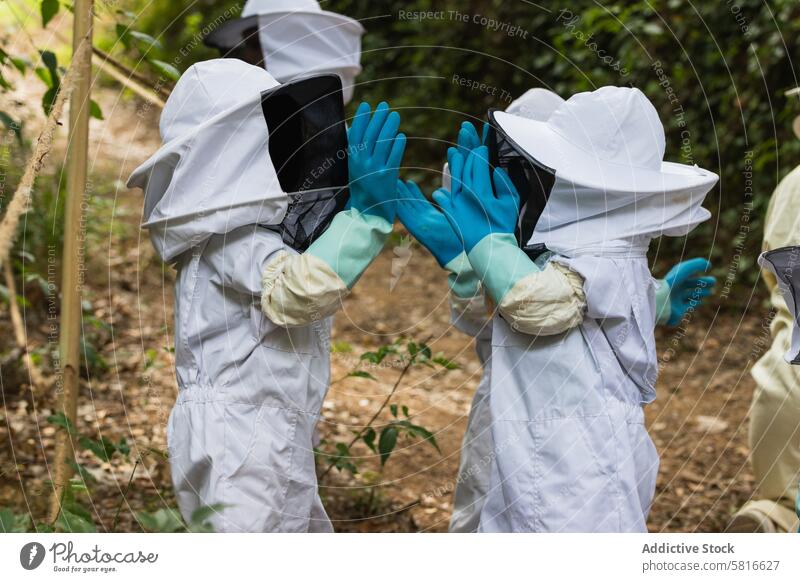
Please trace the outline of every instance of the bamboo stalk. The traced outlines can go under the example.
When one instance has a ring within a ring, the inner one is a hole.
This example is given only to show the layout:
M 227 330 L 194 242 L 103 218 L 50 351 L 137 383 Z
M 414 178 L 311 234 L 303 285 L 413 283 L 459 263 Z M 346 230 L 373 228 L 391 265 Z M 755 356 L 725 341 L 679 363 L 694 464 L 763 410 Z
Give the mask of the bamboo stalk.
M 157 94 L 139 83 L 133 78 L 127 77 L 113 66 L 107 64 L 97 59 L 95 63 L 98 67 L 102 71 L 121 84 L 128 88 L 147 101 L 161 109 L 165 108 L 165 101 Z
M 83 202 L 88 183 L 88 154 L 90 109 L 93 0 L 74 0 L 73 42 L 73 57 L 77 77 L 70 104 L 69 143 L 67 158 L 67 196 L 65 208 L 65 227 L 62 266 L 62 296 L 60 318 L 60 362 L 62 379 L 59 409 L 74 426 L 77 414 L 77 401 L 79 386 L 81 319 L 81 291 L 84 268 L 84 249 L 82 229 Z M 72 475 L 71 462 L 74 458 L 73 436 L 66 429 L 57 432 L 54 488 L 51 504 L 50 522 L 55 522 L 60 512 L 63 492 Z
M 73 88 L 76 73 L 74 63 L 65 76 L 60 87 L 58 94 L 44 126 L 37 139 L 36 145 L 18 186 L 11 200 L 8 205 L 0 227 L 0 264 L 6 261 L 17 236 L 17 230 L 20 219 L 29 209 L 34 183 L 43 166 L 44 161 L 52 148 L 56 131 L 66 100 Z
M 6 260 L 3 266 L 6 284 L 9 296 L 9 310 L 15 337 L 16 344 L 22 353 L 22 357 L 28 370 L 32 393 L 38 388 L 43 388 L 47 383 L 36 366 L 28 349 L 27 342 L 27 335 L 22 316 L 16 300 L 17 296 L 16 286 L 10 261 Z

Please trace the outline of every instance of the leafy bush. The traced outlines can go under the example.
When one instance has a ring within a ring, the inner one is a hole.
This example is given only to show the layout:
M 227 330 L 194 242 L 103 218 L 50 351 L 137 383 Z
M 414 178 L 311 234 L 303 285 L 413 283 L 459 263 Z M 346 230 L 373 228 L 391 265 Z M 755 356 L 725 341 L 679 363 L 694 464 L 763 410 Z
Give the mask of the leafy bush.
M 657 259 L 672 262 L 685 253 L 705 254 L 708 248 L 719 272 L 735 271 L 745 284 L 753 283 L 758 275 L 753 261 L 759 251 L 764 211 L 776 183 L 797 163 L 800 145 L 791 132 L 791 122 L 800 109 L 783 93 L 797 84 L 789 52 L 800 31 L 800 6 L 792 0 L 743 0 L 709 3 L 669 0 L 596 3 L 592 0 L 577 0 L 564 9 L 539 8 L 524 1 L 474 0 L 467 2 L 421 0 L 409 6 L 386 0 L 329 0 L 323 7 L 362 20 L 368 31 L 363 44 L 363 66 L 356 97 L 374 102 L 385 99 L 402 112 L 404 129 L 411 137 L 404 173 L 431 186 L 438 183 L 445 150 L 461 120 L 483 120 L 488 107 L 505 108 L 509 99 L 534 86 L 549 87 L 564 96 L 609 84 L 637 86 L 657 105 L 667 130 L 667 159 L 699 164 L 720 174 L 721 182 L 706 204 L 715 217 L 687 240 L 665 240 L 655 252 Z M 136 26 L 162 41 L 166 54 L 185 53 L 179 66 L 182 70 L 195 61 L 216 55 L 195 41 L 203 26 L 238 4 L 234 1 L 184 1 L 145 6 L 141 1 L 127 2 L 131 11 L 137 13 Z M 441 17 L 415 21 L 399 11 L 438 12 Z M 457 78 L 484 82 L 485 90 L 475 90 L 459 85 Z

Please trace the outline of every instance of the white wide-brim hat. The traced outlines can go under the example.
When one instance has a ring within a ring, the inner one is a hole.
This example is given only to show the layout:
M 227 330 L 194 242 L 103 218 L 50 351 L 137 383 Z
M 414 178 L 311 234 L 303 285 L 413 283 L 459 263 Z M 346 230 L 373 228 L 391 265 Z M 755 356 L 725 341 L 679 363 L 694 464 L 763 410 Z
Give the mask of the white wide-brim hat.
M 504 112 L 494 112 L 494 118 L 496 123 L 516 145 L 542 164 L 555 170 L 560 179 L 588 188 L 641 194 L 652 192 L 709 191 L 719 179 L 717 175 L 700 167 L 663 161 L 665 146 L 665 136 L 663 126 L 654 107 L 640 90 L 623 87 L 604 87 L 595 91 L 576 94 L 566 101 L 545 121 L 537 121 Z
M 566 101 L 553 91 L 539 87 L 535 87 L 527 91 L 511 103 L 505 110 L 508 113 L 539 121 L 547 121 L 552 114 Z

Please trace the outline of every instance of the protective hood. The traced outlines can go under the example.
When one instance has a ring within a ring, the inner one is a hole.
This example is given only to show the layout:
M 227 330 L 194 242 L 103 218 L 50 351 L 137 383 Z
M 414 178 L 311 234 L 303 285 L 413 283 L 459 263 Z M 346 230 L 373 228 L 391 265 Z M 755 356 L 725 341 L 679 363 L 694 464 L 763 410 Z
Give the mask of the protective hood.
M 715 174 L 697 167 L 663 161 L 665 146 L 664 129 L 653 106 L 639 90 L 627 88 L 605 87 L 593 92 L 577 94 L 562 104 L 547 121 L 541 122 L 501 112 L 493 112 L 493 123 L 504 135 L 509 148 L 538 167 L 551 170 L 553 179 L 544 207 L 529 244 L 545 243 L 551 250 L 562 252 L 610 243 L 620 239 L 684 235 L 711 216 L 701 205 L 718 178 Z
M 127 186 L 143 188 L 145 195 L 143 226 L 149 230 L 153 244 L 165 262 L 172 262 L 185 251 L 200 245 L 212 235 L 225 233 L 249 224 L 281 224 L 288 205 L 288 196 L 281 188 L 268 151 L 268 130 L 261 106 L 261 93 L 279 85 L 276 80 L 264 70 L 234 59 L 218 59 L 194 64 L 181 77 L 168 99 L 160 120 L 160 132 L 164 145 L 131 175 Z
M 362 69 L 360 64 L 361 50 L 361 38 L 365 31 L 359 22 L 339 14 L 322 10 L 316 0 L 249 0 L 245 5 L 241 18 L 226 22 L 206 37 L 204 42 L 226 54 L 234 49 L 250 35 L 257 34 L 267 70 L 281 83 L 306 75 L 332 73 L 339 75 L 342 80 L 345 103 L 352 95 L 355 79 Z
M 643 403 L 654 399 L 658 367 L 654 337 L 655 307 L 646 255 L 651 239 L 664 235 L 683 236 L 711 215 L 701 206 L 718 176 L 694 166 L 664 162 L 665 133 L 654 107 L 639 90 L 606 86 L 594 92 L 577 94 L 565 102 L 544 122 L 495 111 L 491 116 L 498 156 L 520 169 L 509 174 L 530 208 L 522 225 L 521 245 L 528 253 L 545 248 L 558 254 L 553 258 L 584 277 L 588 319 L 602 332 L 592 336 L 595 351 L 610 349 L 629 378 L 640 388 Z
M 145 195 L 143 227 L 149 230 L 153 244 L 165 262 L 172 262 L 185 252 L 201 245 L 213 235 L 226 233 L 243 226 L 259 224 L 287 232 L 292 208 L 308 209 L 303 200 L 335 183 L 341 191 L 341 166 L 347 163 L 346 153 L 337 157 L 334 150 L 326 152 L 334 161 L 322 168 L 322 180 L 307 180 L 309 164 L 317 164 L 320 155 L 306 155 L 324 131 L 313 127 L 334 127 L 344 144 L 343 110 L 340 85 L 335 77 L 317 78 L 335 81 L 334 90 L 329 83 L 323 87 L 330 95 L 319 97 L 311 91 L 311 103 L 338 103 L 338 108 L 315 124 L 296 122 L 298 116 L 319 115 L 320 109 L 292 99 L 291 85 L 281 85 L 265 70 L 234 59 L 217 59 L 192 65 L 183 75 L 168 99 L 160 121 L 160 132 L 164 145 L 131 175 L 127 186 L 143 188 Z M 321 183 L 335 171 L 337 179 Z M 318 84 L 316 79 L 298 82 Z M 315 218 L 315 225 L 328 226 Z M 279 137 L 271 142 L 270 134 Z
M 800 317 L 798 299 L 800 295 L 800 245 L 772 250 L 762 254 L 759 259 L 759 265 L 770 270 L 775 274 L 778 284 L 789 310 L 794 316 L 791 350 L 784 355 L 784 359 L 791 364 L 800 365 Z

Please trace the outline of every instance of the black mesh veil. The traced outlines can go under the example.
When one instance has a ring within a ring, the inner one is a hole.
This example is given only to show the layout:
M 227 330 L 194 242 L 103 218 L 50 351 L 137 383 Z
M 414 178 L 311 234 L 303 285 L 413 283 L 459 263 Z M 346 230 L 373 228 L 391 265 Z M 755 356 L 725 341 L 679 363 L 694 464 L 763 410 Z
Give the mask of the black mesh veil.
M 347 141 L 341 80 L 337 75 L 321 75 L 280 85 L 262 95 L 262 108 L 269 132 L 269 150 L 282 190 L 291 196 L 289 208 L 280 229 L 284 242 L 299 252 L 303 252 L 326 230 L 336 213 L 344 209 L 349 198 Z
M 546 250 L 540 244 L 529 248 L 528 243 L 541 216 L 555 182 L 555 171 L 532 158 L 506 134 L 495 120 L 495 110 L 489 110 L 489 132 L 487 138 L 490 160 L 493 167 L 499 167 L 505 170 L 520 195 L 520 216 L 516 234 L 519 245 L 530 255 L 537 255 Z
M 794 318 L 794 326 L 791 353 L 786 355 L 791 364 L 800 365 L 800 317 L 798 299 L 800 295 L 800 246 L 781 248 L 769 251 L 763 254 L 760 259 L 761 264 L 771 270 L 775 275 L 788 307 Z

